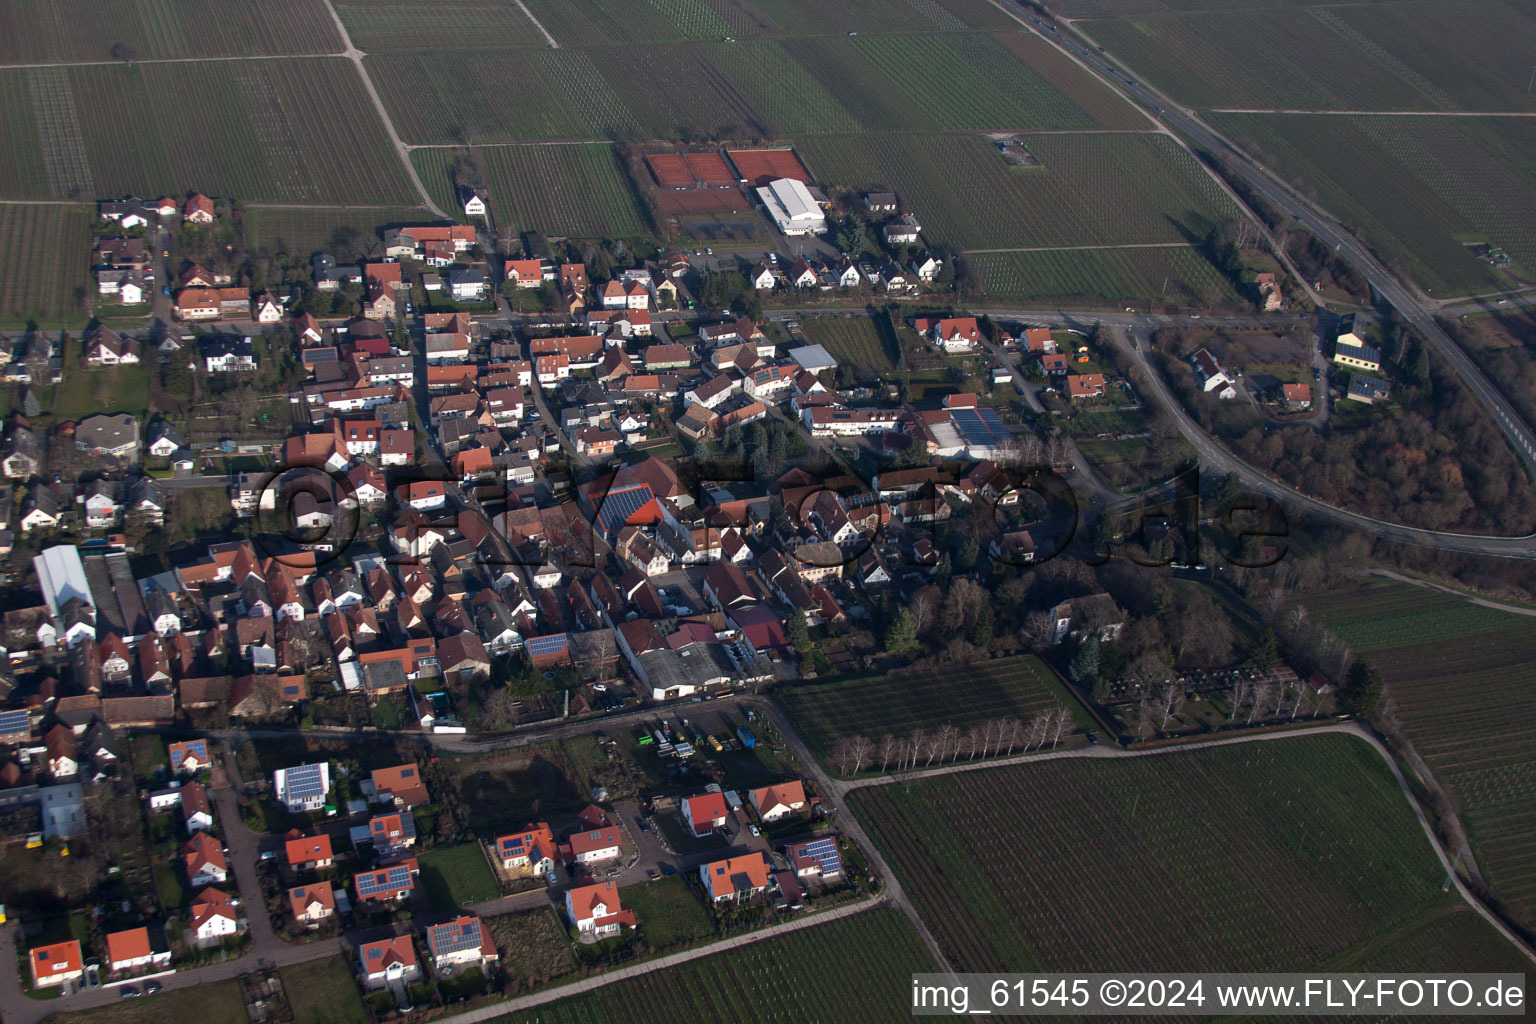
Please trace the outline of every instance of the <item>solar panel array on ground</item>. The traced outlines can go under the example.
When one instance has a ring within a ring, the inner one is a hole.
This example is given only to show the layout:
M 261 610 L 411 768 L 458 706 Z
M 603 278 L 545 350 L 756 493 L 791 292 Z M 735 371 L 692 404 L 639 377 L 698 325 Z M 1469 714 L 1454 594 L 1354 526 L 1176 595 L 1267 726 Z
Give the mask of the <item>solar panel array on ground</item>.
M 951 420 L 968 446 L 986 446 L 995 445 L 1009 437 L 1009 432 L 994 410 L 988 407 L 979 407 L 972 409 L 951 409 Z
M 681 155 L 670 153 L 646 154 L 645 160 L 660 187 L 677 189 L 694 187 L 695 175 Z
M 681 214 L 738 213 L 750 210 L 751 206 L 737 189 L 703 189 L 697 190 L 662 192 L 656 196 L 657 204 L 661 211 L 668 214 Z
M 711 187 L 733 187 L 739 182 L 720 152 L 710 151 L 684 154 L 684 159 L 695 178 L 703 185 Z
M 738 177 L 760 187 L 776 179 L 789 178 L 808 184 L 812 183 L 811 175 L 793 149 L 727 150 L 728 155 L 738 171 Z
M 373 872 L 359 873 L 356 877 L 356 886 L 359 897 L 365 897 L 387 891 L 391 892 L 411 887 L 411 872 L 408 864 L 400 864 Z

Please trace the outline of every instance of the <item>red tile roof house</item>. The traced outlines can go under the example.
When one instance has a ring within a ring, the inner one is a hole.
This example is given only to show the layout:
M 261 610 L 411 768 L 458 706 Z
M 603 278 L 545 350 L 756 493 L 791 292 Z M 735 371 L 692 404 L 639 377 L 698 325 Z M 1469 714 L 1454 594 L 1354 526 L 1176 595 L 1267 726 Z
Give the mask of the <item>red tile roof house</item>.
M 496 855 L 501 861 L 503 869 L 507 871 L 521 870 L 531 874 L 552 874 L 558 848 L 548 824 L 541 822 L 536 824 L 531 823 L 521 832 L 498 837 L 495 842 Z
M 212 223 L 214 219 L 214 204 L 210 198 L 200 194 L 194 194 L 186 200 L 183 209 L 183 217 L 186 222 L 202 224 Z
M 622 838 L 619 829 L 611 826 L 586 831 L 578 832 L 569 836 L 562 852 L 568 851 L 567 862 L 582 865 L 617 859 L 622 853 Z
M 704 864 L 699 869 L 702 882 L 713 903 L 731 900 L 746 902 L 767 889 L 769 884 L 770 865 L 762 853 L 754 851 L 753 853 Z
M 124 973 L 146 968 L 162 968 L 169 965 L 171 958 L 170 950 L 153 948 L 148 928 L 140 927 L 107 934 L 106 939 L 108 970 L 114 973 Z
M 422 975 L 411 937 L 406 935 L 361 945 L 358 951 L 360 972 L 366 988 L 380 988 L 392 982 L 406 983 L 418 980 Z
M 333 850 L 329 835 L 301 836 L 296 829 L 287 833 L 287 840 L 285 848 L 287 862 L 292 870 L 296 871 L 327 868 L 333 865 Z
M 683 799 L 681 806 L 682 819 L 696 838 L 710 835 L 714 829 L 725 826 L 728 810 L 724 796 L 719 793 L 707 793 Z
M 194 886 L 202 886 L 226 882 L 228 871 L 221 844 L 207 833 L 200 832 L 181 846 L 180 851 L 190 884 Z
M 568 919 L 574 924 L 585 941 L 596 941 L 617 935 L 623 927 L 634 927 L 635 921 L 633 911 L 621 903 L 617 887 L 611 880 L 603 883 L 569 889 L 565 895 L 565 908 Z
M 488 964 L 493 964 L 500 958 L 497 948 L 478 917 L 462 916 L 452 921 L 426 927 L 427 944 L 435 972 L 445 976 L 457 968 L 471 966 L 484 967 Z
M 47 986 L 61 985 L 83 977 L 83 963 L 78 939 L 65 942 L 33 948 L 29 953 L 33 988 L 41 988 Z
M 370 778 L 374 791 L 373 802 L 392 802 L 397 808 L 409 809 L 428 803 L 430 799 L 427 788 L 420 776 L 419 766 L 413 764 L 392 767 L 373 771 Z
M 238 915 L 230 896 L 219 889 L 207 888 L 195 896 L 190 907 L 192 916 L 191 927 L 195 940 L 201 945 L 211 945 L 240 930 Z
M 807 802 L 803 784 L 798 780 L 793 780 L 749 791 L 749 800 L 761 819 L 765 822 L 776 821 L 794 812 L 804 809 Z
M 295 920 L 311 929 L 316 928 L 324 921 L 334 916 L 336 908 L 334 892 L 329 882 L 316 885 L 291 888 L 288 893 L 291 911 Z

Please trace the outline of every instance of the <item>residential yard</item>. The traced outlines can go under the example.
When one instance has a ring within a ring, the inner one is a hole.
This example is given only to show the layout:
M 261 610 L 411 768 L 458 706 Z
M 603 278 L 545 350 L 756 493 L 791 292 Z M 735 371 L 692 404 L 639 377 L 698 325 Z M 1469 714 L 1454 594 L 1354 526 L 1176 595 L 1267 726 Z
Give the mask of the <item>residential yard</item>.
M 495 877 L 478 843 L 470 843 L 435 847 L 420 854 L 417 858 L 421 869 L 420 879 L 435 909 L 445 911 L 497 898 L 501 893 Z
M 713 938 L 716 934 L 714 923 L 699 896 L 692 891 L 684 875 L 676 875 L 620 888 L 620 900 L 634 911 L 646 943 L 653 951 L 662 952 Z
M 574 971 L 577 965 L 568 933 L 556 909 L 550 907 L 524 913 L 507 914 L 484 919 L 500 954 L 499 971 L 506 977 L 517 980 L 519 989 L 535 987 L 564 976 Z
M 71 366 L 56 390 L 54 410 L 55 420 L 77 420 L 103 412 L 119 412 L 134 415 L 140 419 L 141 440 L 148 427 L 147 419 L 150 408 L 150 364 L 146 362 L 138 365 L 108 369 L 89 369 L 79 366 Z
M 356 981 L 352 962 L 343 955 L 325 959 L 310 961 L 281 969 L 281 977 L 294 1017 L 294 1024 L 371 1024 L 371 1018 L 364 1004 Z

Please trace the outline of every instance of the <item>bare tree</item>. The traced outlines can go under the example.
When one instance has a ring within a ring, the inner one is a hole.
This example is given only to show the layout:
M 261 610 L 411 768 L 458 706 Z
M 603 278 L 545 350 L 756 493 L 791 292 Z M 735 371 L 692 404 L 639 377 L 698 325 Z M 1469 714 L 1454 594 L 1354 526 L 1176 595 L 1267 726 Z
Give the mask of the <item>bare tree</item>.
M 1230 704 L 1228 722 L 1233 721 L 1240 712 L 1243 704 L 1247 700 L 1251 687 L 1249 681 L 1239 676 L 1232 684 L 1229 694 Z
M 1160 730 L 1166 731 L 1169 721 L 1180 713 L 1185 701 L 1185 694 L 1183 685 L 1177 681 L 1171 681 L 1158 690 L 1154 706 L 1161 717 Z
M 1058 705 L 1051 714 L 1051 744 L 1054 751 L 1072 721 L 1071 711 L 1064 705 Z
M 852 774 L 856 775 L 861 769 L 865 761 L 871 757 L 875 749 L 875 742 L 862 734 L 851 738 L 849 742 L 851 756 L 853 760 L 853 767 Z
M 1266 593 L 1264 598 L 1265 620 L 1272 623 L 1278 620 L 1284 607 L 1286 593 L 1283 584 L 1276 582 Z
M 1054 636 L 1056 623 L 1054 616 L 1046 611 L 1038 610 L 1030 613 L 1026 618 L 1022 628 L 1022 634 L 1026 644 L 1038 651 L 1049 647 Z
M 484 702 L 482 714 L 482 727 L 488 731 L 502 731 L 510 728 L 518 722 L 517 706 L 518 701 L 515 695 L 509 689 L 502 687 L 491 694 Z
M 909 771 L 915 765 L 916 761 L 928 748 L 928 734 L 925 728 L 918 727 L 909 736 L 910 748 L 908 762 Z
M 933 734 L 928 738 L 926 752 L 927 756 L 925 767 L 930 767 L 936 756 L 942 760 L 944 746 L 943 741 L 943 733 L 941 729 L 940 733 Z
M 888 733 L 882 737 L 879 746 L 879 755 L 881 759 L 882 773 L 886 773 L 889 768 L 889 763 L 896 755 L 900 747 L 900 741 L 892 734 Z
M 995 728 L 997 724 L 996 720 L 989 719 L 983 722 L 981 726 L 981 754 L 983 758 L 986 758 L 990 749 Z
M 1138 715 L 1136 725 L 1136 734 L 1138 739 L 1145 740 L 1151 737 L 1156 730 L 1154 723 L 1155 712 L 1148 697 L 1143 694 L 1138 709 Z
M 939 758 L 941 762 L 947 759 L 951 759 L 958 754 L 960 735 L 959 729 L 955 726 L 947 724 L 938 729 L 937 737 L 939 744 Z
M 964 743 L 968 750 L 970 761 L 975 759 L 981 741 L 981 730 L 979 726 L 972 726 L 966 730 L 964 737 Z
M 1299 633 L 1307 620 L 1307 609 L 1298 603 L 1290 611 L 1287 617 L 1287 627 L 1289 634 L 1293 637 Z
M 1252 703 L 1249 716 L 1246 723 L 1251 725 L 1255 718 L 1262 715 L 1262 710 L 1270 705 L 1274 689 L 1274 684 L 1267 681 L 1259 681 L 1252 686 Z
M 940 590 L 936 587 L 923 587 L 913 594 L 905 606 L 917 636 L 924 636 L 932 624 L 940 604 Z
M 1040 711 L 1031 716 L 1028 728 L 1028 737 L 1026 743 L 1026 753 L 1031 747 L 1038 748 L 1042 746 L 1048 736 L 1049 722 L 1049 711 Z
M 1004 735 L 999 740 L 1000 744 L 1005 738 L 1007 743 L 1006 754 L 1011 756 L 1015 744 L 1021 737 L 1023 729 L 1022 724 L 1017 718 L 1006 718 L 1003 722 Z
M 849 774 L 848 769 L 852 759 L 852 744 L 846 737 L 837 741 L 832 748 L 832 754 L 838 765 L 838 774 L 844 776 Z

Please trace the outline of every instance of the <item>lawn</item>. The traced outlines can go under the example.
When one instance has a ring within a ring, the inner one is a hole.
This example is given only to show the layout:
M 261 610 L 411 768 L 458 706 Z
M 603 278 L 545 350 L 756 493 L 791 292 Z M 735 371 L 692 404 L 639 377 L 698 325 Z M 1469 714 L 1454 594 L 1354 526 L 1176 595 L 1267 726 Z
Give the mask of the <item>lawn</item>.
M 78 293 L 94 292 L 94 283 L 89 276 L 93 212 L 88 206 L 56 205 L 0 205 L 0 251 L 7 253 L 7 269 L 0 281 L 0 328 L 17 329 L 34 320 L 42 327 L 84 326 L 85 316 L 76 300 Z M 0 153 L 0 177 L 8 173 L 13 154 Z M 0 110 L 7 101 L 0 97 Z
M 148 362 L 137 365 L 104 369 L 89 369 L 72 365 L 56 391 L 53 413 L 57 420 L 77 420 L 103 412 L 121 412 L 139 417 L 141 431 L 148 429 L 147 419 L 150 409 L 151 367 Z M 98 392 L 108 396 L 104 403 L 98 396 Z
M 294 1017 L 295 1024 L 371 1024 L 371 1018 L 359 992 L 352 961 L 344 957 L 338 956 L 298 964 L 281 970 L 281 977 Z
M 417 857 L 421 870 L 421 881 L 435 909 L 445 911 L 495 899 L 501 894 L 495 877 L 479 844 L 474 842 L 448 846 L 437 846 L 422 853 Z
M 684 876 L 675 875 L 620 888 L 620 900 L 635 912 L 636 919 L 648 945 L 655 951 L 665 951 L 713 938 L 716 933 L 714 924 L 700 897 L 691 890 Z
M 382 233 L 385 228 L 407 225 L 428 225 L 442 223 L 420 207 L 342 209 L 338 208 L 316 207 L 312 209 L 286 209 L 260 208 L 248 209 L 246 216 L 246 240 L 253 247 L 264 248 L 274 253 L 287 253 L 301 262 L 317 251 L 330 251 L 342 258 L 349 252 L 371 245 L 382 253 Z
M 919 728 L 929 730 L 948 725 L 964 729 L 1001 717 L 1024 719 L 1060 704 L 1075 705 L 1045 665 L 1031 655 L 979 662 L 962 672 L 921 669 L 904 670 L 870 678 L 806 683 L 778 690 L 778 696 L 792 716 L 802 737 L 824 761 L 838 740 L 861 734 L 878 741 L 884 734 L 907 737 Z
M 5 96 L 7 154 L 0 166 L 0 199 L 93 198 L 125 194 L 181 195 L 193 187 L 208 195 L 251 201 L 327 204 L 404 204 L 418 200 L 353 67 L 344 59 L 317 58 L 211 62 L 180 62 L 0 71 L 0 94 Z
M 1368 744 L 1352 737 L 1325 736 L 1182 752 L 1143 759 L 1055 761 L 958 774 L 907 784 L 855 790 L 849 802 L 879 844 L 957 971 L 1168 971 L 1196 964 L 1209 971 L 1299 971 L 1350 961 L 1434 911 L 1459 906 L 1459 897 L 1441 892 L 1444 872 L 1384 760 Z M 1503 940 L 1478 921 L 1465 948 L 1497 956 Z
M 166 992 L 151 997 L 125 1000 L 93 1010 L 57 1013 L 49 1018 L 50 1024 L 248 1024 L 244 998 L 238 980 L 212 982 Z
M 544 1024 L 586 1024 L 597 1021 L 668 1024 L 680 1021 L 896 1021 L 909 1015 L 911 973 L 937 969 L 908 920 L 897 909 L 875 908 L 852 916 L 623 981 L 537 1008 L 537 1019 Z M 498 1019 L 508 1023 L 532 1019 L 527 1013 Z

